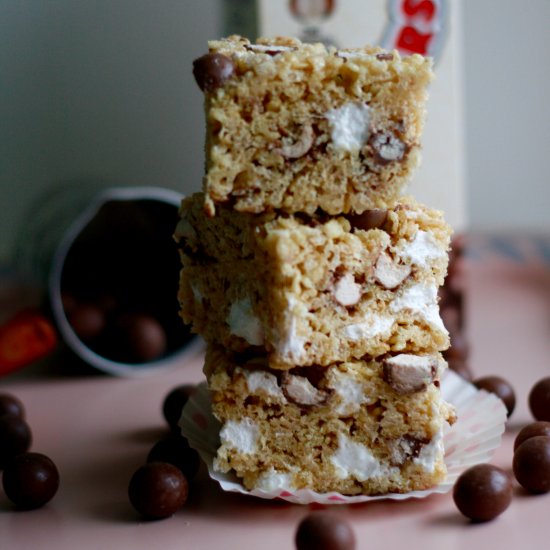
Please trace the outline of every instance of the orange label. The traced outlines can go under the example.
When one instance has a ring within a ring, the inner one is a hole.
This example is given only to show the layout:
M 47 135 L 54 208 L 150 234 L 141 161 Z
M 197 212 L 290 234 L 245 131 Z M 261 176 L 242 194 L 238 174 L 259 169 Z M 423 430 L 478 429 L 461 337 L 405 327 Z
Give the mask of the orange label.
M 57 343 L 57 336 L 52 322 L 39 312 L 30 310 L 19 313 L 0 328 L 0 375 L 4 375 L 27 365 L 47 355 L 53 351 Z

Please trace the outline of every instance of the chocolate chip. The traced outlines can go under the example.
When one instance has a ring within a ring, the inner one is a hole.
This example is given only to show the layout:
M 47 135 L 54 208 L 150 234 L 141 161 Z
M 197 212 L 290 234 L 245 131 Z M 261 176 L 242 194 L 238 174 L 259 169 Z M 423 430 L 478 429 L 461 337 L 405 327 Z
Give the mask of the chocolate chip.
M 316 388 L 306 377 L 294 375 L 284 371 L 281 376 L 281 388 L 285 396 L 288 401 L 302 407 L 311 407 L 325 405 L 331 393 Z
M 356 546 L 356 541 L 354 533 L 352 529 L 348 523 L 334 514 L 329 512 L 315 512 L 305 517 L 299 524 L 295 537 L 295 541 L 297 550 L 353 550 Z
M 387 218 L 387 210 L 377 209 L 373 209 L 371 210 L 367 210 L 360 214 L 348 215 L 347 218 L 353 228 L 367 231 L 371 229 L 381 228 L 384 224 Z
M 232 59 L 220 53 L 208 53 L 193 61 L 193 74 L 200 89 L 207 92 L 212 92 L 223 85 L 227 80 L 231 78 L 235 70 L 235 65 Z
M 376 262 L 374 272 L 374 280 L 386 289 L 396 289 L 404 280 L 408 278 L 412 270 L 411 266 L 406 264 L 401 264 L 393 258 L 386 252 L 382 252 L 379 256 Z
M 89 342 L 98 337 L 106 326 L 106 320 L 105 315 L 102 309 L 95 305 L 82 303 L 74 306 L 71 310 L 68 319 L 72 328 L 78 337 L 84 342 Z
M 514 442 L 514 451 L 525 441 L 533 437 L 540 436 L 546 436 L 550 437 L 550 422 L 540 421 L 526 425 L 518 434 Z
M 509 475 L 503 470 L 493 465 L 487 464 L 481 464 L 472 467 L 463 472 L 455 483 L 453 491 L 453 498 L 456 506 L 462 514 L 474 521 L 481 522 L 492 520 L 506 510 L 512 499 L 512 481 Z
M 407 354 L 399 354 L 399 355 L 385 359 L 383 363 L 383 378 L 399 395 L 410 395 L 414 393 L 426 390 L 427 386 L 435 380 L 438 370 L 438 361 L 437 357 L 428 355 L 424 356 Z
M 392 465 L 401 466 L 406 462 L 419 456 L 422 449 L 425 445 L 429 444 L 431 440 L 427 438 L 416 438 L 410 435 L 406 435 L 401 438 L 394 440 L 391 447 L 391 459 Z
M 0 469 L 3 469 L 12 458 L 19 454 L 27 451 L 30 447 L 32 440 L 32 434 L 29 426 L 23 419 L 17 416 L 8 415 L 0 416 Z
M 518 482 L 528 491 L 534 493 L 545 493 L 550 491 L 550 437 L 546 436 L 535 436 L 523 442 L 515 451 L 513 461 L 513 468 L 514 474 Z
M 147 458 L 147 462 L 166 462 L 175 466 L 180 469 L 189 482 L 195 477 L 199 469 L 200 463 L 200 458 L 196 450 L 192 449 L 187 441 L 182 435 L 172 434 L 157 442 L 150 451 Z
M 128 491 L 129 500 L 135 510 L 148 519 L 162 519 L 172 515 L 183 506 L 187 499 L 188 493 L 188 483 L 182 472 L 174 465 L 163 462 L 152 462 L 141 467 L 135 472 L 130 481 Z
M 11 416 L 15 416 L 23 419 L 25 416 L 25 410 L 23 405 L 21 401 L 16 397 L 10 394 L 6 393 L 2 393 L 0 396 L 0 416 L 8 415 Z
M 494 394 L 502 400 L 507 410 L 507 417 L 510 417 L 514 410 L 516 402 L 515 392 L 510 384 L 502 378 L 497 376 L 486 376 L 474 380 L 472 383 L 478 388 Z
M 195 392 L 196 388 L 194 385 L 184 384 L 173 388 L 164 399 L 162 409 L 164 417 L 172 430 L 178 430 L 178 425 L 182 412 L 183 408 L 191 395 Z
M 537 382 L 530 392 L 528 400 L 530 409 L 533 416 L 536 420 L 545 421 L 550 421 L 550 376 Z
M 22 453 L 10 461 L 3 472 L 3 487 L 6 495 L 19 509 L 33 509 L 41 507 L 53 498 L 59 488 L 59 473 L 53 461 L 42 453 Z
M 166 334 L 161 324 L 154 318 L 149 315 L 136 313 L 123 315 L 118 319 L 116 332 L 119 338 L 117 343 L 120 347 L 121 352 L 124 356 L 124 360 L 130 363 L 140 363 L 154 360 L 159 358 L 165 352 L 167 343 Z

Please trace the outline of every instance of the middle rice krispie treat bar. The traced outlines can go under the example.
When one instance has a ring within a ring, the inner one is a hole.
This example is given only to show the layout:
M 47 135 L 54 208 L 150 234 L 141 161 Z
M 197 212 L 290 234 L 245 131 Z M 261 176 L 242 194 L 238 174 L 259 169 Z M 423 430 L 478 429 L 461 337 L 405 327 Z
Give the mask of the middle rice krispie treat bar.
M 323 367 L 307 367 L 283 371 L 270 369 L 264 356 L 238 357 L 216 348 L 209 348 L 204 369 L 211 393 L 213 414 L 221 422 L 220 441 L 214 466 L 218 471 L 236 473 L 247 489 L 280 490 L 310 489 L 320 492 L 336 491 L 346 495 L 399 493 L 430 488 L 445 479 L 443 436 L 446 426 L 455 420 L 454 409 L 442 400 L 438 381 L 446 365 L 440 354 L 420 355 L 399 354 L 372 360 L 352 360 Z
M 326 365 L 368 355 L 374 357 L 390 352 L 425 354 L 448 348 L 448 335 L 439 315 L 437 292 L 446 274 L 450 229 L 439 212 L 425 207 L 411 198 L 402 198 L 394 208 L 384 211 L 368 211 L 359 216 L 252 215 L 221 207 L 216 217 L 210 219 L 202 210 L 203 194 L 196 194 L 183 201 L 175 236 L 179 242 L 183 264 L 179 296 L 182 318 L 210 343 L 218 343 L 237 353 L 256 347 L 265 348 L 271 368 L 291 369 L 297 366 Z
M 260 39 L 256 45 L 243 38 L 235 36 L 209 43 L 209 52 L 194 62 L 194 75 L 205 94 L 206 142 L 205 206 L 209 215 L 215 215 L 218 205 L 229 204 L 239 211 L 257 213 L 276 210 L 313 213 L 318 209 L 332 215 L 351 212 L 360 213 L 368 209 L 391 207 L 402 192 L 419 161 L 428 85 L 432 78 L 431 61 L 419 55 L 401 57 L 397 51 L 390 52 L 377 48 L 338 50 L 319 44 L 305 44 L 290 38 Z

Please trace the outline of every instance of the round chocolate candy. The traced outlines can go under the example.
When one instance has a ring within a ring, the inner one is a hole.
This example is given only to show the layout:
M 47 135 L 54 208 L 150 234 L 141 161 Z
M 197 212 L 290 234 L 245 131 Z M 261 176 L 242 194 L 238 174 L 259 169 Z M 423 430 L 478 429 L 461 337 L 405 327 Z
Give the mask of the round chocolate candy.
M 297 550 L 353 550 L 356 546 L 356 541 L 354 533 L 349 524 L 334 514 L 329 512 L 314 512 L 303 519 L 299 525 L 295 537 L 295 541 Z
M 123 349 L 122 352 L 128 362 L 134 362 L 139 363 L 151 361 L 159 358 L 165 353 L 167 344 L 166 334 L 161 324 L 152 316 L 145 314 L 137 313 L 122 315 L 118 322 L 118 333 L 120 337 L 119 343 Z
M 348 215 L 347 217 L 352 227 L 358 229 L 367 231 L 371 229 L 380 228 L 383 226 L 387 218 L 387 210 L 377 209 L 370 210 L 366 210 L 361 214 Z
M 3 474 L 3 485 L 6 496 L 20 509 L 33 509 L 41 507 L 52 499 L 59 487 L 59 473 L 53 461 L 48 457 L 42 454 L 33 452 L 21 454 L 12 459 L 6 467 Z
M 463 472 L 455 483 L 453 491 L 453 498 L 456 506 L 463 515 L 476 522 L 482 522 L 492 520 L 506 510 L 512 499 L 512 480 L 506 472 L 496 466 L 488 464 L 481 464 L 472 467 Z
M 128 494 L 130 502 L 136 511 L 148 519 L 162 519 L 172 515 L 183 506 L 187 499 L 188 493 L 188 482 L 180 469 L 171 464 L 163 462 L 152 462 L 139 468 L 132 477 L 129 484 Z
M 212 92 L 221 86 L 232 77 L 235 70 L 235 65 L 232 59 L 220 53 L 208 53 L 193 61 L 193 74 L 200 89 L 207 92 Z
M 147 458 L 147 462 L 166 462 L 179 468 L 188 480 L 192 480 L 197 474 L 200 464 L 200 458 L 196 450 L 192 449 L 187 441 L 182 435 L 172 434 L 157 442 L 150 451 Z
M 0 416 L 8 415 L 11 416 L 15 416 L 21 418 L 25 418 L 25 410 L 23 405 L 21 401 L 16 397 L 10 394 L 6 393 L 0 393 Z
M 26 452 L 30 447 L 32 440 L 32 434 L 30 428 L 26 422 L 18 416 L 6 415 L 0 417 L 0 469 L 3 469 L 10 460 L 17 455 Z
M 534 493 L 545 493 L 550 491 L 550 437 L 546 436 L 536 436 L 526 440 L 518 446 L 514 453 L 513 464 L 513 471 L 518 483 L 528 491 Z
M 105 328 L 106 324 L 106 318 L 103 310 L 99 307 L 93 304 L 88 304 L 82 303 L 74 306 L 70 312 L 68 319 L 72 328 L 81 341 L 85 342 L 89 342 L 97 338 Z
M 530 392 L 528 400 L 530 409 L 533 416 L 536 420 L 543 421 L 550 421 L 550 377 L 546 377 L 537 382 Z
M 546 436 L 550 437 L 550 422 L 541 421 L 537 421 L 526 426 L 518 433 L 514 442 L 514 451 L 525 441 L 533 437 L 540 436 Z
M 164 399 L 162 409 L 164 417 L 172 430 L 177 430 L 182 411 L 189 398 L 197 388 L 193 385 L 189 384 L 184 384 L 173 388 Z
M 474 380 L 473 384 L 478 388 L 494 394 L 502 400 L 507 410 L 507 417 L 510 417 L 514 410 L 516 402 L 515 392 L 510 384 L 502 378 L 497 376 L 486 376 Z

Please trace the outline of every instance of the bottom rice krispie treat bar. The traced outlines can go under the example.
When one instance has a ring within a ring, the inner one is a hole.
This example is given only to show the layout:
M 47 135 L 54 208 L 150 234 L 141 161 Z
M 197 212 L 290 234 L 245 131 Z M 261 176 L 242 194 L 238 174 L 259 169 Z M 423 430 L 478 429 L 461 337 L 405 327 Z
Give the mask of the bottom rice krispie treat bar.
M 453 408 L 442 400 L 439 387 L 440 376 L 446 365 L 440 354 L 424 355 L 395 355 L 376 360 L 354 360 L 325 367 L 307 367 L 283 371 L 269 369 L 264 357 L 231 356 L 218 347 L 207 351 L 205 371 L 212 398 L 213 415 L 221 422 L 220 443 L 213 468 L 222 472 L 234 472 L 248 489 L 258 488 L 270 491 L 280 489 L 292 490 L 308 488 L 323 493 L 333 491 L 348 495 L 402 493 L 430 488 L 444 480 L 447 472 L 444 461 L 443 432 L 445 426 L 455 420 Z

